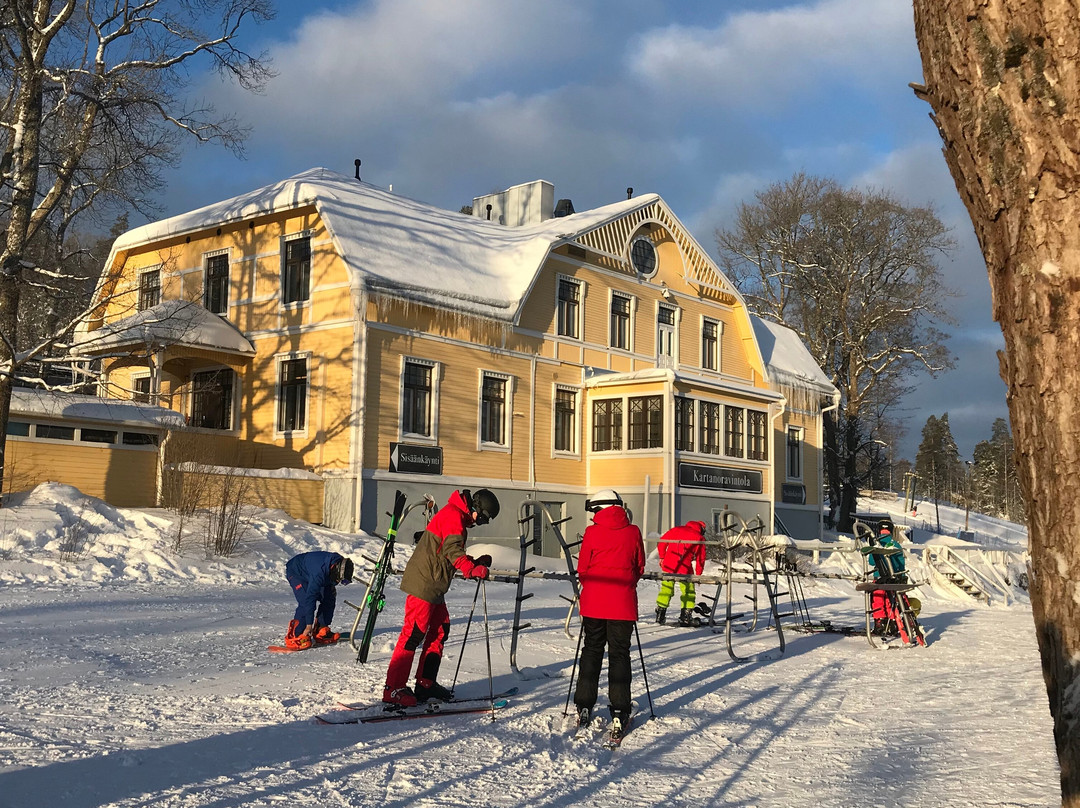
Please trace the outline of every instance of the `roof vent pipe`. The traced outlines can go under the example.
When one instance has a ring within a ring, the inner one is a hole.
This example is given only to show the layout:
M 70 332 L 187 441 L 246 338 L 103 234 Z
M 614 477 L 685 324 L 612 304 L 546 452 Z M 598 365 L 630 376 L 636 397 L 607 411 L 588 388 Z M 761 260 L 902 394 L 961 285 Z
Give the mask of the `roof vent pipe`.
M 355 177 L 358 181 L 361 180 L 360 171 L 361 164 L 361 160 L 358 158 L 354 160 L 355 172 Z
M 486 217 L 489 222 L 491 219 L 491 212 L 493 207 L 494 206 L 490 203 L 486 205 Z
M 627 199 L 631 199 L 633 194 L 633 188 L 631 187 L 627 187 L 626 191 L 627 195 Z

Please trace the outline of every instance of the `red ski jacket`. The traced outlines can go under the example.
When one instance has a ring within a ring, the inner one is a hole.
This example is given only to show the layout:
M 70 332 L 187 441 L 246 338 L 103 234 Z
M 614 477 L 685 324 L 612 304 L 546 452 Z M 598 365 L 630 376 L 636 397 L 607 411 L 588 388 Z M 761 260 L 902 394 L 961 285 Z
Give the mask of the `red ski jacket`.
M 640 529 L 630 523 L 625 510 L 619 506 L 611 506 L 600 511 L 594 515 L 592 524 L 585 529 L 578 562 L 578 575 L 580 586 L 580 612 L 583 617 L 637 621 L 638 611 L 636 586 L 644 571 L 645 553 Z
M 454 491 L 449 499 L 448 504 L 438 511 L 428 524 L 404 570 L 400 587 L 405 592 L 433 604 L 443 603 L 445 594 L 449 588 L 456 568 L 468 577 L 475 566 L 475 560 L 466 553 L 467 528 L 473 524 L 466 502 L 459 491 Z
M 706 558 L 706 549 L 703 540 L 706 524 L 700 521 L 689 521 L 686 525 L 673 527 L 665 533 L 658 545 L 658 551 L 661 569 L 665 572 L 676 574 L 690 574 L 693 566 L 695 574 L 702 575 Z

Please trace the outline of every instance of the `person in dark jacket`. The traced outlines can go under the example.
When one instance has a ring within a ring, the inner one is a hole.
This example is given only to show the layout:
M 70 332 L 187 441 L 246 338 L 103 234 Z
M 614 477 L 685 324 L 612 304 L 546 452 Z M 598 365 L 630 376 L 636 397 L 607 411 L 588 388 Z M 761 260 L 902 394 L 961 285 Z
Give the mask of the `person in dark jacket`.
M 621 735 L 629 724 L 631 709 L 631 687 L 630 640 L 638 614 L 637 584 L 644 572 L 645 552 L 640 530 L 631 523 L 621 497 L 614 490 L 604 490 L 586 502 L 586 509 L 593 513 L 592 522 L 585 530 L 580 550 L 577 570 L 580 588 L 579 610 L 582 620 L 583 644 L 580 660 L 580 672 L 574 696 L 579 726 L 589 725 L 596 702 L 605 646 L 608 654 L 609 706 L 612 717 L 612 733 Z
M 708 525 L 700 521 L 689 521 L 685 525 L 673 527 L 662 536 L 658 546 L 661 570 L 666 573 L 688 575 L 692 572 L 702 575 L 707 554 L 703 536 Z M 690 581 L 681 581 L 681 590 L 679 626 L 686 627 L 700 625 L 700 619 L 693 615 L 696 598 L 694 583 Z M 676 581 L 666 580 L 661 583 L 656 603 L 656 624 L 664 624 L 667 610 L 674 592 Z
M 444 597 L 457 570 L 464 578 L 485 579 L 492 559 L 487 555 L 473 558 L 465 553 L 467 530 L 470 526 L 486 524 L 499 514 L 499 501 L 491 491 L 483 488 L 473 493 L 466 489 L 452 493 L 447 504 L 436 513 L 421 536 L 404 570 L 400 588 L 406 593 L 405 620 L 388 667 L 383 696 L 384 703 L 407 707 L 432 699 L 446 701 L 452 697 L 451 692 L 436 681 L 450 624 Z M 407 685 L 417 647 L 421 649 L 416 675 L 416 690 L 411 690 Z
M 353 561 L 337 553 L 324 551 L 312 551 L 294 556 L 286 564 L 286 576 L 297 602 L 297 608 L 287 630 L 285 646 L 296 651 L 308 648 L 313 644 L 327 644 L 338 642 L 340 635 L 330 629 L 336 606 L 336 586 L 351 583 L 353 573 Z

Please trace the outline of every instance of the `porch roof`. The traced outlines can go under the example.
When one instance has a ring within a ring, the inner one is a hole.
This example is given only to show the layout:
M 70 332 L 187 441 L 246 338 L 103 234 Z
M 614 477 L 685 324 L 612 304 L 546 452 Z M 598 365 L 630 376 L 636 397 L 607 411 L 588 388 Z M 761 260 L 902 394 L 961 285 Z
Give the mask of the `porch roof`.
M 164 302 L 119 320 L 108 323 L 93 331 L 76 333 L 76 352 L 85 355 L 99 355 L 121 350 L 129 351 L 136 346 L 144 346 L 148 353 L 174 346 L 196 348 L 252 357 L 255 353 L 254 346 L 237 328 L 224 318 L 210 312 L 197 303 L 174 300 Z
M 35 416 L 58 419 L 107 423 L 114 425 L 131 426 L 144 428 L 165 429 L 182 427 L 185 423 L 183 415 L 175 411 L 154 405 L 79 394 L 54 392 L 40 389 L 14 388 L 12 392 L 11 405 L 12 420 L 17 420 L 19 416 Z

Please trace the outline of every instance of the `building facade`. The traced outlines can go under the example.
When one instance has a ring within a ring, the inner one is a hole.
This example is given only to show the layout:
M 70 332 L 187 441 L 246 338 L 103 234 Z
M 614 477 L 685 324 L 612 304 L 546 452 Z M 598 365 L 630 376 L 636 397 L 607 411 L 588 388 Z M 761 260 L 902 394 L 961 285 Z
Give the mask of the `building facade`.
M 584 501 L 592 491 L 613 487 L 624 496 L 647 535 L 695 518 L 718 526 L 727 509 L 746 519 L 780 520 L 792 536 L 815 537 L 820 531 L 822 412 L 834 404 L 836 392 L 792 331 L 750 316 L 741 297 L 660 197 L 647 194 L 576 214 L 567 199 L 552 207 L 548 182 L 518 186 L 504 196 L 475 199 L 473 217 L 419 203 L 325 169 L 315 169 L 242 196 L 130 231 L 117 240 L 97 291 L 99 310 L 80 332 L 81 355 L 102 358 L 104 395 L 144 401 L 180 412 L 190 430 L 236 466 L 308 469 L 325 479 L 324 521 L 338 529 L 383 532 L 395 489 L 415 500 L 427 492 L 441 504 L 454 488 L 491 488 L 504 508 L 487 534 L 516 541 L 520 502 L 541 501 L 555 517 L 571 517 L 569 534 L 584 530 Z M 551 535 L 539 545 L 552 552 Z

